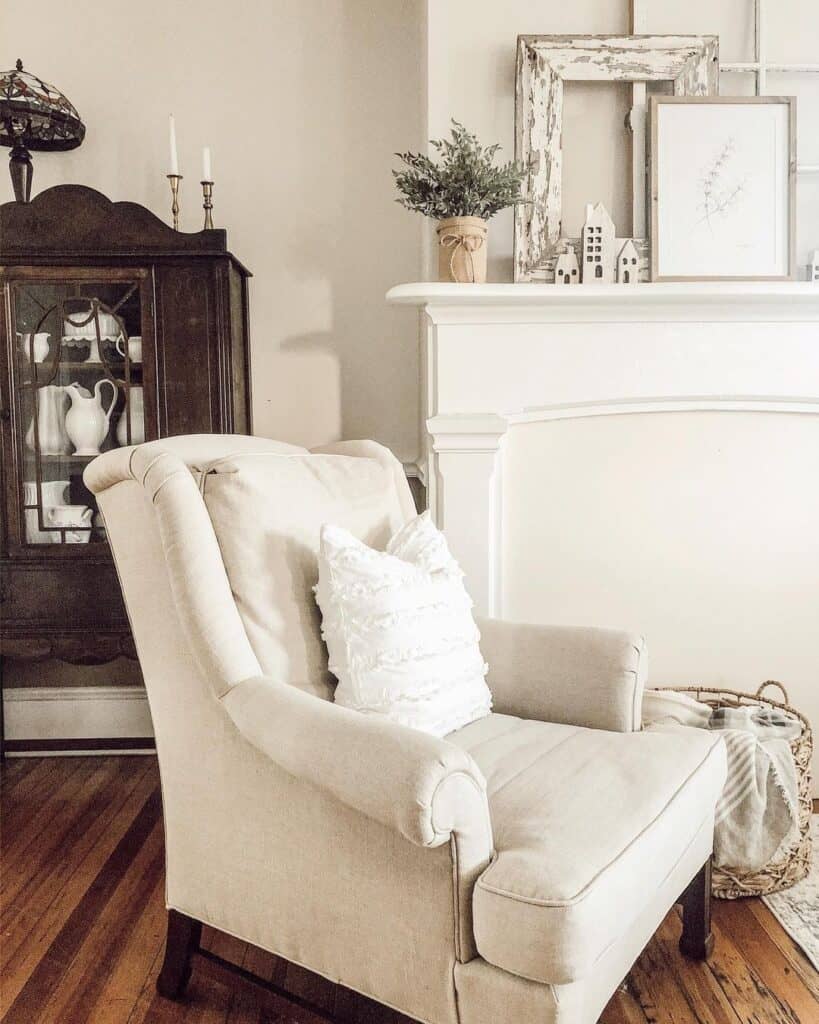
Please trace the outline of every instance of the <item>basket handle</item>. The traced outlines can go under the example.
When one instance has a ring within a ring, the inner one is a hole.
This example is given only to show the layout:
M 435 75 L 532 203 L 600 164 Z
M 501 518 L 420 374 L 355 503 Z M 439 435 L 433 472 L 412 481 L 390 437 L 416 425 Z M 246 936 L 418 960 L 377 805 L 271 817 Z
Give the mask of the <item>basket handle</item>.
M 785 704 L 790 705 L 790 702 L 788 694 L 783 684 L 776 680 L 767 680 L 760 685 L 755 694 L 756 697 L 762 697 L 763 692 L 767 687 L 772 685 L 778 687 L 783 696 Z

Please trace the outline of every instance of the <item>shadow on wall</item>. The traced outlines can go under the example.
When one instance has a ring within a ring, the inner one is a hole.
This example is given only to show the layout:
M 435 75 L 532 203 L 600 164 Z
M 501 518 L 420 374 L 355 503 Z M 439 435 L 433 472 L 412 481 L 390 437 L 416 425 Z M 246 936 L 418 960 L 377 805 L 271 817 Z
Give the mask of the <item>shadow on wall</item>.
M 343 3 L 331 48 L 322 48 L 322 59 L 311 62 L 309 81 L 295 91 L 304 119 L 302 135 L 282 155 L 292 166 L 285 172 L 295 192 L 291 201 L 283 194 L 274 262 L 268 257 L 264 280 L 259 274 L 253 284 L 254 432 L 312 446 L 343 437 L 372 437 L 390 446 L 404 461 L 417 457 L 418 388 L 417 317 L 414 311 L 388 307 L 383 298 L 390 285 L 420 277 L 422 220 L 396 205 L 391 172 L 394 151 L 423 144 L 421 33 L 423 4 L 417 2 L 383 6 L 377 12 L 368 5 Z
M 341 341 L 329 331 L 325 333 L 306 334 L 285 339 L 280 345 L 274 361 L 282 367 L 282 388 L 278 391 L 276 417 L 289 422 L 301 422 L 302 443 L 308 447 L 343 438 L 341 360 L 338 348 Z M 265 433 L 258 429 L 258 417 L 256 433 Z

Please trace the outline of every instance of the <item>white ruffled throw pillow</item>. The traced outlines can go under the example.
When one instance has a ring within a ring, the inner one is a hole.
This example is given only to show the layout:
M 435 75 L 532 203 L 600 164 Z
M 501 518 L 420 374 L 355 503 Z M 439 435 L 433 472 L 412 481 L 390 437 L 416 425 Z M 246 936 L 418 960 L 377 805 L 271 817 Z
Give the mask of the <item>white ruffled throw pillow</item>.
M 484 679 L 487 669 L 479 648 L 480 635 L 472 615 L 472 603 L 463 585 L 463 574 L 450 552 L 444 538 L 426 512 L 407 523 L 390 539 L 385 552 L 374 550 L 339 526 L 322 526 L 319 557 L 319 582 L 314 591 L 322 614 L 322 634 L 329 652 L 329 668 L 338 680 L 335 702 L 365 713 L 375 714 L 440 737 L 490 713 L 492 697 Z

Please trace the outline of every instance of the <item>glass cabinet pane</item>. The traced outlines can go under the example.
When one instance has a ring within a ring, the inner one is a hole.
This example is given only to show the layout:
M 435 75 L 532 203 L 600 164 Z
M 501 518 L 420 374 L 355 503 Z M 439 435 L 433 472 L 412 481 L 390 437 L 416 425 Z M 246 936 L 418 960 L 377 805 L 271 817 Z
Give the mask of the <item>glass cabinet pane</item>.
M 102 451 L 145 440 L 141 333 L 142 315 L 139 279 L 94 280 L 87 277 L 76 280 L 18 280 L 11 284 L 11 308 L 14 331 L 15 399 L 24 435 L 22 441 L 22 517 L 25 544 L 73 544 L 100 543 L 106 538 L 93 496 L 81 480 L 84 467 Z

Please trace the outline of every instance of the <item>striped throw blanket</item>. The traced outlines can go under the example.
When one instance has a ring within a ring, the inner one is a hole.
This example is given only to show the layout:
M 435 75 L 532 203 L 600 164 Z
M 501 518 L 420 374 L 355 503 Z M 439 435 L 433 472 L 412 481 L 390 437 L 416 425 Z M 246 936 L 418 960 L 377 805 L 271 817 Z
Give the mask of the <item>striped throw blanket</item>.
M 724 728 L 725 721 L 718 716 L 714 718 L 710 707 L 685 695 L 673 692 L 646 690 L 643 704 L 643 728 L 660 731 L 693 728 L 719 729 L 726 745 L 728 770 L 726 784 L 716 808 L 714 853 L 715 863 L 723 869 L 745 871 L 759 870 L 772 860 L 779 850 L 798 838 L 797 778 L 790 747 L 786 739 L 772 738 L 770 727 L 759 728 L 761 736 L 756 734 L 752 716 L 746 716 L 745 728 Z
M 750 871 L 758 870 L 773 860 L 780 846 L 798 836 L 797 779 L 790 747 L 787 741 L 779 739 L 760 740 L 751 732 L 732 729 L 722 731 L 727 753 L 728 774 L 726 784 L 716 809 L 714 862 L 721 867 Z

